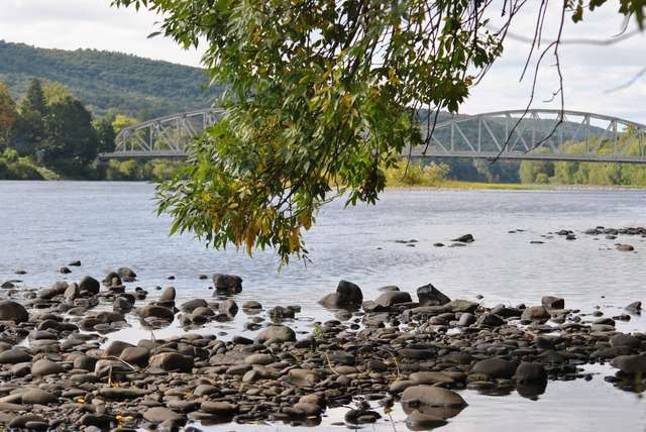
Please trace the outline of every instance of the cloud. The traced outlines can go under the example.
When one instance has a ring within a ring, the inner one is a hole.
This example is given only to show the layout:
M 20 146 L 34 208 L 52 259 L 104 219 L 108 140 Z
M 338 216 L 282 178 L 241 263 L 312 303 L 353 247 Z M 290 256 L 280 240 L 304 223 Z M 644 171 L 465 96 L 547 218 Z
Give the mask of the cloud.
M 118 9 L 110 7 L 110 0 L 0 0 L 0 39 L 31 44 L 35 46 L 66 49 L 91 48 L 125 52 L 151 58 L 191 65 L 199 65 L 200 52 L 182 50 L 171 40 L 161 37 L 146 39 L 147 35 L 158 29 L 155 23 L 161 18 L 145 10 L 136 12 L 132 9 Z M 621 116 L 631 120 L 646 123 L 646 106 L 643 102 L 646 91 L 646 76 L 628 88 L 612 93 L 606 91 L 629 80 L 646 65 L 646 36 L 641 34 L 615 45 L 603 46 L 567 44 L 560 47 L 565 84 L 565 103 L 568 108 Z M 531 88 L 531 76 L 525 77 L 524 82 L 518 82 L 530 45 L 508 38 L 503 55 L 480 84 L 472 89 L 471 96 L 462 108 L 462 112 L 473 113 L 524 107 L 528 100 Z M 612 5 L 607 4 L 595 12 L 586 14 L 582 23 L 574 24 L 567 18 L 563 39 L 568 40 L 585 38 L 599 40 L 610 38 L 622 28 L 622 19 Z M 534 107 L 558 108 L 558 99 L 550 103 L 545 103 L 558 86 L 553 57 L 547 56 L 540 71 Z M 532 36 L 536 17 L 536 2 L 529 2 L 530 7 L 517 18 L 510 32 L 526 37 Z M 547 18 L 544 40 L 554 39 L 559 18 L 558 7 L 560 2 L 553 2 Z

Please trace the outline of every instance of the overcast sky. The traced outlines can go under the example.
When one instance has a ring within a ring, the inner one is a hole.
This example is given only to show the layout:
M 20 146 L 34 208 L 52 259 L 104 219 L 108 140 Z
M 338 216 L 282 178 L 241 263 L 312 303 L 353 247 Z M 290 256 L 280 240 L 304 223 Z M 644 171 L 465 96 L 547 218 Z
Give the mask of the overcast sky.
M 0 0 L 0 39 L 13 42 L 22 42 L 40 47 L 68 49 L 93 48 L 130 53 L 145 57 L 192 65 L 199 65 L 200 53 L 193 51 L 185 51 L 177 47 L 173 41 L 159 37 L 151 39 L 145 37 L 156 30 L 158 17 L 146 11 L 109 8 L 110 0 Z M 639 34 L 617 44 L 607 46 L 574 44 L 562 45 L 561 52 L 565 83 L 566 108 L 619 116 L 646 124 L 646 76 L 625 89 L 609 93 L 608 90 L 628 81 L 646 66 L 646 35 Z M 509 39 L 504 55 L 479 85 L 473 89 L 470 99 L 462 107 L 463 112 L 473 114 L 481 112 L 524 107 L 528 100 L 531 80 L 527 78 L 520 84 L 518 80 L 529 48 L 528 44 Z M 564 40 L 582 39 L 603 40 L 611 38 L 621 27 L 621 19 L 614 11 L 618 0 L 612 0 L 600 10 L 588 15 L 583 23 L 566 25 Z M 552 57 L 547 57 L 540 74 L 541 84 L 537 90 L 534 106 L 558 108 L 558 101 L 543 103 L 550 98 L 557 82 Z M 529 9 L 511 30 L 516 34 L 531 36 L 535 16 Z M 557 15 L 552 13 L 545 38 L 549 39 L 555 36 Z

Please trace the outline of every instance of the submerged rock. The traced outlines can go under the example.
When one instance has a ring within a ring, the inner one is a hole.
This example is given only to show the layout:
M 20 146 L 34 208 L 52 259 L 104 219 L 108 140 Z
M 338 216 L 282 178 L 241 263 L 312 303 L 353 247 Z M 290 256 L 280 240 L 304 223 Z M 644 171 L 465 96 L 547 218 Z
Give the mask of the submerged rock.
M 215 290 L 213 295 L 222 294 L 228 294 L 228 295 L 241 293 L 242 289 L 242 278 L 236 275 L 225 274 L 215 273 L 212 278 L 214 285 Z

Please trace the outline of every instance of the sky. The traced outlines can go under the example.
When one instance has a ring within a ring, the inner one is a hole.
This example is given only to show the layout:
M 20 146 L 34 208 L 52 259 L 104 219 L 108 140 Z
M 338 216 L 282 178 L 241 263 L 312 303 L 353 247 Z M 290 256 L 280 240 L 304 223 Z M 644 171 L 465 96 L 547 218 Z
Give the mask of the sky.
M 66 49 L 89 48 L 123 52 L 150 58 L 197 66 L 200 61 L 200 52 L 182 50 L 171 40 L 161 37 L 148 39 L 147 35 L 157 30 L 159 17 L 147 11 L 137 12 L 133 9 L 117 9 L 110 7 L 110 0 L 0 0 L 0 39 L 12 42 L 21 42 L 40 47 Z M 646 75 L 625 89 L 610 91 L 634 78 L 646 65 L 646 34 L 638 34 L 621 42 L 607 45 L 575 43 L 582 39 L 595 41 L 610 40 L 621 30 L 622 18 L 615 12 L 618 0 L 610 0 L 604 7 L 586 16 L 583 23 L 572 24 L 569 19 L 564 29 L 563 40 L 573 42 L 562 45 L 560 50 L 563 70 L 565 105 L 567 109 L 593 112 L 621 117 L 646 124 Z M 531 76 L 519 81 L 530 44 L 508 38 L 503 55 L 479 84 L 472 89 L 471 95 L 461 108 L 461 112 L 471 114 L 508 109 L 524 108 L 528 101 L 531 87 Z M 547 56 L 539 72 L 539 81 L 533 106 L 537 108 L 559 108 L 558 98 L 548 103 L 557 87 L 557 78 L 553 57 Z M 521 15 L 511 29 L 512 35 L 532 36 L 535 15 L 531 7 Z M 558 11 L 551 9 L 546 26 L 545 40 L 554 39 L 557 30 Z M 529 0 L 530 6 L 539 2 L 535 0 Z M 555 0 L 552 4 L 557 7 L 560 2 Z

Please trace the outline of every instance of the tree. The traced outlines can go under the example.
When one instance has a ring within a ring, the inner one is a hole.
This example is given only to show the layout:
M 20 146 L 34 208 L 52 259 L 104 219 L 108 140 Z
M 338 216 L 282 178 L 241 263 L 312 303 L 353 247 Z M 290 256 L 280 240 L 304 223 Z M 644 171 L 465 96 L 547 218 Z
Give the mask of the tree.
M 33 79 L 31 82 L 26 95 L 21 105 L 21 111 L 23 112 L 30 111 L 39 113 L 43 118 L 47 113 L 47 102 L 41 82 L 37 79 Z
M 33 79 L 30 84 L 26 95 L 21 102 L 19 111 L 20 115 L 16 123 L 15 138 L 12 146 L 14 147 L 21 156 L 34 156 L 37 149 L 41 147 L 42 143 L 46 137 L 45 124 L 44 120 L 47 113 L 47 103 L 41 83 L 38 79 Z
M 113 152 L 115 148 L 115 143 L 116 133 L 113 125 L 114 117 L 110 115 L 106 115 L 94 122 L 94 127 L 96 132 L 98 143 L 98 153 L 106 153 Z
M 63 101 L 66 97 L 70 96 L 71 98 L 72 94 L 68 88 L 62 84 L 58 82 L 51 81 L 47 81 L 42 87 L 42 91 L 46 101 L 46 105 L 50 105 L 59 102 Z
M 63 170 L 69 175 L 77 175 L 85 169 L 97 157 L 99 142 L 97 134 L 92 124 L 92 117 L 81 102 L 68 96 L 59 102 L 53 103 L 49 108 L 49 113 L 46 118 L 47 139 L 42 145 L 43 160 L 46 164 Z
M 114 118 L 112 122 L 112 127 L 116 133 L 120 132 L 123 128 L 141 123 L 138 119 L 121 114 L 117 114 Z
M 17 120 L 18 116 L 15 103 L 11 96 L 7 87 L 0 81 L 0 151 L 7 146 L 11 138 L 14 131 L 14 126 Z
M 501 54 L 509 25 L 527 1 L 517 0 L 494 2 L 475 0 L 344 0 L 249 1 L 111 0 L 117 6 L 147 7 L 163 16 L 162 31 L 185 47 L 207 43 L 203 61 L 214 81 L 230 87 L 222 102 L 228 113 L 192 145 L 190 162 L 183 174 L 159 188 L 159 210 L 169 212 L 174 218 L 172 232 L 191 230 L 213 247 L 244 246 L 250 254 L 254 247 L 275 247 L 285 262 L 291 255 L 306 256 L 301 233 L 311 227 L 320 206 L 341 194 L 351 206 L 362 200 L 373 204 L 384 187 L 383 169 L 393 166 L 404 148 L 424 143 L 416 116 L 423 108 L 436 113 L 445 108 L 454 113 L 468 95 L 470 87 Z M 607 0 L 591 0 L 585 7 L 582 0 L 564 0 L 561 28 L 567 12 L 575 22 L 581 20 L 585 8 L 595 9 Z M 643 18 L 643 0 L 621 0 L 619 13 L 635 16 L 641 26 Z M 489 30 L 493 18 L 504 17 L 498 30 Z M 547 45 L 558 63 L 558 41 Z M 547 0 L 541 0 L 540 14 L 544 17 Z M 538 36 L 545 20 L 538 19 Z M 426 124 L 431 125 L 434 117 L 429 115 Z

